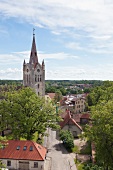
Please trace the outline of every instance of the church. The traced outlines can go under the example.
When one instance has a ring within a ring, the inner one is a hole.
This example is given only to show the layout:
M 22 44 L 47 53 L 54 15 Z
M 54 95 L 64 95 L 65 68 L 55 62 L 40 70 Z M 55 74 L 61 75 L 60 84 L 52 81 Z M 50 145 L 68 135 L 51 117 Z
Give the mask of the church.
M 27 62 L 24 60 L 23 65 L 23 85 L 26 87 L 30 87 L 34 89 L 37 95 L 41 96 L 45 96 L 45 67 L 44 60 L 43 60 L 41 65 L 38 61 L 37 49 L 36 51 L 35 35 L 33 31 L 33 38 L 31 50 L 30 55 L 29 63 L 25 63 Z

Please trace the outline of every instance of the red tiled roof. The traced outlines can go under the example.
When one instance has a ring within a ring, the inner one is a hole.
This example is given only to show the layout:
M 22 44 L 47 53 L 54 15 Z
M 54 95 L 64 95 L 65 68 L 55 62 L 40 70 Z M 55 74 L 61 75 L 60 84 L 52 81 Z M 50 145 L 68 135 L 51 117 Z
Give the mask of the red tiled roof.
M 47 93 L 51 99 L 54 99 L 55 95 L 55 93 Z
M 89 113 L 85 113 L 83 114 L 82 114 L 81 118 L 88 119 L 90 119 L 90 114 Z
M 66 116 L 65 116 L 63 121 L 61 122 L 60 123 L 61 128 L 62 128 L 67 124 L 71 124 L 72 126 L 72 124 L 76 126 L 82 131 L 81 125 L 80 127 L 75 120 L 71 117 L 70 111 L 67 111 L 67 112 Z
M 83 119 L 90 119 L 90 114 L 88 113 L 82 113 L 84 114 L 81 113 L 79 114 L 73 114 L 73 118 L 77 123 L 81 123 L 80 122 L 81 117 Z
M 0 149 L 0 159 L 9 159 L 24 160 L 36 160 L 43 161 L 45 158 L 47 150 L 42 146 L 32 141 L 27 141 L 23 140 L 25 141 L 15 140 L 9 140 L 8 143 L 8 147 L 7 145 L 4 149 Z M 27 149 L 25 150 L 23 150 L 24 146 L 27 146 Z M 32 145 L 33 150 L 31 151 L 30 152 L 30 148 Z M 17 148 L 19 145 L 20 147 L 20 148 L 18 151 Z

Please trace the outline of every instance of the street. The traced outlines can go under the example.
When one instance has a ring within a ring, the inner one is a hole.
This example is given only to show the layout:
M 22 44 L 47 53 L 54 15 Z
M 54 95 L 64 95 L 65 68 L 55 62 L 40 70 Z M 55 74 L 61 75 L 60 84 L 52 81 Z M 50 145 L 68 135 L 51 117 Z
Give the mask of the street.
M 50 129 L 48 129 L 49 136 L 47 137 L 46 137 L 45 141 L 46 141 L 44 145 L 48 148 L 47 159 L 48 160 L 50 161 L 45 164 L 45 169 L 43 170 L 77 170 L 73 159 L 71 156 L 66 150 L 62 144 L 56 137 L 57 137 L 56 133 L 57 132 Z

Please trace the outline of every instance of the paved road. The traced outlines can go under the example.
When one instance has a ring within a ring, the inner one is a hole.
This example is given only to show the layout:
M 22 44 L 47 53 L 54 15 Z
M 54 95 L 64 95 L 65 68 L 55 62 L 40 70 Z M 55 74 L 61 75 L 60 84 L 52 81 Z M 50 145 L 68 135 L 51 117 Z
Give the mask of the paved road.
M 47 159 L 47 163 L 45 167 L 45 170 L 77 170 L 75 165 L 74 162 L 73 158 L 68 153 L 63 146 L 56 137 L 57 135 L 56 136 L 56 131 L 52 131 L 51 129 L 48 129 L 49 135 L 46 139 L 45 142 L 45 144 L 48 149 Z

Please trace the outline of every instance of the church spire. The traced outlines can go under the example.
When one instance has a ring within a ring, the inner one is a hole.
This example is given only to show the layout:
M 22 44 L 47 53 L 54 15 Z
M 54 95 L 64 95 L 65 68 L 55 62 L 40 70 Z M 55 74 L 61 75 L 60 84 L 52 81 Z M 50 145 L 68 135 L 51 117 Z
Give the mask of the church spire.
M 36 66 L 38 62 L 38 58 L 37 53 L 35 39 L 35 34 L 34 33 L 35 29 L 33 27 L 33 38 L 31 51 L 29 63 L 32 64 L 33 63 L 35 68 L 35 66 Z

